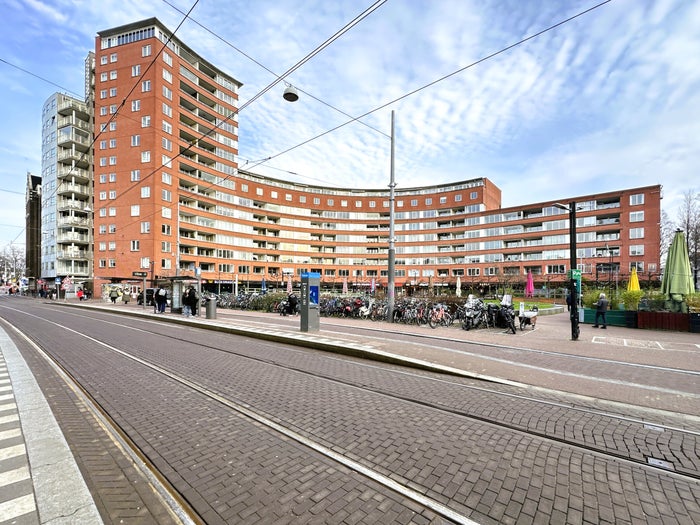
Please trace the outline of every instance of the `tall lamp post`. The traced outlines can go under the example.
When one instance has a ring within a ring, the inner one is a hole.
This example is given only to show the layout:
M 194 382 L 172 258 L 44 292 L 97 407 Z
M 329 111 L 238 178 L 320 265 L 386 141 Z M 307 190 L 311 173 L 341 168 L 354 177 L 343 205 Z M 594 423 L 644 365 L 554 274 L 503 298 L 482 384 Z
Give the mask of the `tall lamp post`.
M 575 201 L 571 201 L 568 206 L 556 202 L 554 206 L 569 212 L 570 257 L 570 269 L 569 274 L 570 278 L 569 285 L 571 300 L 570 318 L 571 322 L 571 340 L 578 340 L 580 332 L 579 326 L 578 307 L 579 300 L 577 291 L 576 280 L 574 274 L 574 269 L 576 269 L 576 205 Z

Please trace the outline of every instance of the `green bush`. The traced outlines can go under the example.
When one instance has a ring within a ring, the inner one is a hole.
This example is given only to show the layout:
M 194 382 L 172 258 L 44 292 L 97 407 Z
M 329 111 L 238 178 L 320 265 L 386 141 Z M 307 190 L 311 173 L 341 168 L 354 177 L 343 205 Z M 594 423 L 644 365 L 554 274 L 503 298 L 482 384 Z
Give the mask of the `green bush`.
M 634 311 L 638 310 L 638 306 L 640 301 L 644 294 L 644 292 L 640 290 L 628 291 L 626 290 L 622 292 L 621 297 L 625 310 L 630 311 Z

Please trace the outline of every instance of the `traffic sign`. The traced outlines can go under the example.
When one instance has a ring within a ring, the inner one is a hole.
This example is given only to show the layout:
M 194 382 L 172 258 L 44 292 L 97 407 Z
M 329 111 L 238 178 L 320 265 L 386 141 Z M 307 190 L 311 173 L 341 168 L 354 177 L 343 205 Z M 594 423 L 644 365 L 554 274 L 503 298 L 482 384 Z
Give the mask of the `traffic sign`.
M 572 269 L 568 271 L 568 277 L 571 279 L 581 280 L 581 270 L 579 269 Z
M 132 276 L 137 277 L 147 277 L 147 272 L 132 272 Z

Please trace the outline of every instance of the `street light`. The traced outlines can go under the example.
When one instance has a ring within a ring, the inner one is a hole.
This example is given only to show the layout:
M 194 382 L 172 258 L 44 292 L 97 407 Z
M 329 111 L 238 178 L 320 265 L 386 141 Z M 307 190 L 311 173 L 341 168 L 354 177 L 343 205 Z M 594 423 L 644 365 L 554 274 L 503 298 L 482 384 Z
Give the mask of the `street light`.
M 576 283 L 573 270 L 576 268 L 576 205 L 575 201 L 571 201 L 568 206 L 560 203 L 554 203 L 554 206 L 569 212 L 570 257 L 570 276 L 569 287 L 571 299 L 571 308 L 570 312 L 571 326 L 571 340 L 578 340 L 580 332 L 578 314 L 578 297 Z

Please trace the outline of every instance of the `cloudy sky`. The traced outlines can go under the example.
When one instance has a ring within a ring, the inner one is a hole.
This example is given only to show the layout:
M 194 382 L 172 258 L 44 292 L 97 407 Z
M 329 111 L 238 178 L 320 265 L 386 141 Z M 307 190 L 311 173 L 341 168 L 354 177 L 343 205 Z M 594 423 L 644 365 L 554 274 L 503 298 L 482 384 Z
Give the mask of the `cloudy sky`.
M 245 84 L 240 92 L 239 141 L 240 165 L 263 174 L 294 181 L 348 188 L 389 188 L 391 112 L 395 114 L 395 178 L 398 189 L 487 177 L 502 189 L 504 207 L 662 183 L 663 208 L 673 220 L 682 192 L 700 189 L 700 4 L 693 0 L 610 0 L 565 0 L 358 0 L 3 0 L 0 11 L 5 29 L 0 35 L 1 138 L 0 143 L 0 248 L 24 242 L 24 195 L 27 172 L 41 174 L 41 107 L 56 90 L 83 96 L 83 62 L 98 31 L 155 16 L 200 55 Z M 285 78 L 302 92 L 297 103 L 283 101 L 284 82 L 261 95 L 277 78 L 308 56 L 364 12 L 370 12 Z M 568 22 L 529 38 L 572 17 Z

